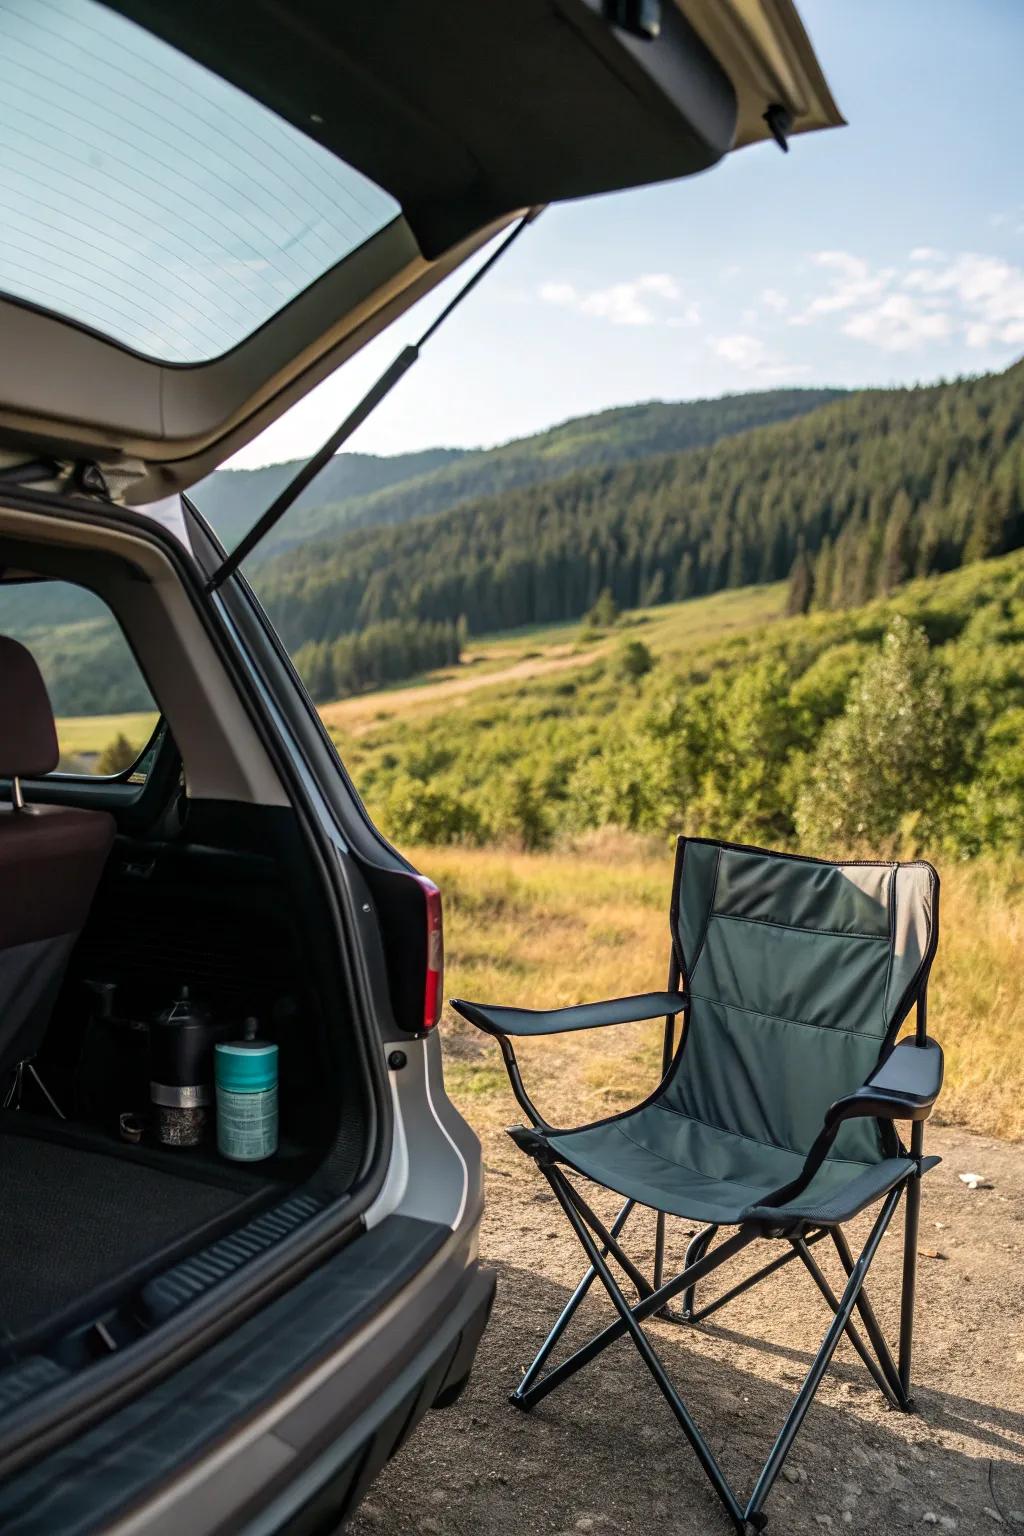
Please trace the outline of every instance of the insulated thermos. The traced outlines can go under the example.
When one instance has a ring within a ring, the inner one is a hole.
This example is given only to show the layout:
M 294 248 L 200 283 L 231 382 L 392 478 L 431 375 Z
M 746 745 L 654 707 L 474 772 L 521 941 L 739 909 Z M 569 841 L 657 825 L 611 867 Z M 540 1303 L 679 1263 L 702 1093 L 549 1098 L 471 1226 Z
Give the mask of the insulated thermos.
M 226 1158 L 239 1161 L 256 1161 L 274 1155 L 278 1145 L 278 1045 L 256 1039 L 257 1021 L 249 1018 L 243 1026 L 245 1039 L 218 1043 L 215 1050 L 215 1063 L 218 1151 Z
M 165 1145 L 186 1147 L 198 1145 L 202 1141 L 213 1099 L 213 1052 L 217 1040 L 223 1038 L 226 1026 L 212 1022 L 211 1015 L 191 998 L 187 986 L 183 986 L 177 999 L 161 1013 L 150 1029 L 150 1097 L 155 1110 L 158 1140 Z

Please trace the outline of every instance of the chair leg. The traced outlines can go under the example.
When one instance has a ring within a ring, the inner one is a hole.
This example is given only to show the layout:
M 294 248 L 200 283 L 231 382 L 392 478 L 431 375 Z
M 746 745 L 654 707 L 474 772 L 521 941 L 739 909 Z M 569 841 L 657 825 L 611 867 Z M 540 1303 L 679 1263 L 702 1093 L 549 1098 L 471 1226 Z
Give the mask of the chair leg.
M 860 1301 L 866 1276 L 904 1190 L 898 1185 L 885 1198 L 862 1252 L 852 1264 L 842 1296 L 837 1301 L 825 1280 L 824 1287 L 834 1311 L 831 1324 L 797 1394 L 745 1507 L 741 1505 L 640 1325 L 673 1298 L 717 1269 L 760 1235 L 756 1228 L 741 1227 L 708 1255 L 707 1234 L 703 1257 L 630 1307 L 598 1243 L 609 1237 L 613 1251 L 618 1247 L 616 1236 L 630 1213 L 623 1207 L 609 1233 L 557 1168 L 539 1162 L 539 1167 L 590 1261 L 590 1268 L 567 1305 L 513 1400 L 528 1409 L 602 1352 L 609 1344 L 628 1333 L 740 1536 L 763 1530 L 768 1521 L 762 1509 L 783 1466 L 842 1336 L 850 1329 L 853 1314 Z M 561 1364 L 538 1376 L 551 1348 L 594 1278 L 599 1278 L 618 1315 L 616 1320 Z M 826 1234 L 822 1231 L 803 1244 L 803 1254 L 795 1243 L 786 1259 L 809 1258 L 809 1245 Z M 753 1276 L 743 1283 L 744 1290 L 764 1276 Z M 596 1224 L 596 1234 L 586 1222 L 589 1214 Z M 766 1273 L 778 1268 L 778 1261 L 766 1267 Z M 885 1391 L 882 1372 L 875 1378 Z
M 882 1367 L 874 1360 L 857 1331 L 851 1319 L 845 1331 L 847 1337 L 885 1399 L 893 1406 L 901 1407 L 901 1399 Z M 838 1311 L 839 1301 L 821 1270 L 809 1252 L 805 1240 L 800 1238 L 792 1240 L 796 1250 L 822 1295 L 834 1314 Z M 864 1300 L 863 1294 L 858 1299 L 858 1304 Z
M 563 1187 L 564 1182 L 551 1168 L 541 1168 L 617 1311 L 625 1331 L 629 1332 L 638 1351 L 694 1451 L 704 1471 L 739 1531 L 745 1530 L 745 1515 L 701 1433 L 669 1379 L 660 1359 L 647 1339 L 575 1206 Z
M 918 1159 L 918 1169 L 908 1182 L 905 1216 L 899 1351 L 899 1377 L 902 1389 L 904 1411 L 913 1412 L 915 1407 L 911 1392 L 911 1375 L 921 1186 L 920 1160 L 923 1150 L 923 1122 L 914 1122 L 911 1139 L 911 1154 Z
M 617 1241 L 614 1234 L 607 1229 L 577 1189 L 563 1180 L 563 1188 L 566 1195 L 572 1202 L 580 1216 L 602 1244 L 605 1253 L 611 1256 L 630 1280 L 641 1299 L 651 1296 L 654 1288 Z
M 664 1273 L 664 1265 L 666 1218 L 665 1213 L 660 1211 L 656 1213 L 654 1258 L 653 1271 L 653 1285 L 656 1290 L 663 1283 Z
M 897 1186 L 886 1198 L 863 1250 L 855 1263 L 830 1327 L 799 1391 L 756 1484 L 744 1512 L 749 1521 L 759 1514 L 780 1472 L 837 1346 L 849 1323 L 868 1270 L 902 1194 L 902 1186 Z
M 717 1233 L 719 1227 L 715 1224 L 711 1224 L 693 1237 L 688 1245 L 684 1260 L 684 1270 L 704 1257 L 709 1245 Z M 681 1317 L 686 1321 L 692 1320 L 694 1308 L 695 1285 L 690 1285 L 681 1294 Z
M 866 1291 L 862 1290 L 857 1302 L 857 1309 L 881 1367 L 901 1410 L 906 1410 L 907 1402 L 897 1366 Z M 854 1261 L 844 1233 L 837 1227 L 832 1230 L 832 1238 L 847 1276 L 851 1275 Z
M 552 1350 L 578 1308 L 586 1296 L 596 1276 L 596 1271 L 592 1264 L 581 1279 L 543 1343 L 537 1355 L 525 1373 L 519 1385 L 510 1396 L 510 1401 L 528 1411 L 534 1404 L 525 1398 L 538 1377 Z M 617 1239 L 636 1204 L 633 1200 L 627 1200 L 619 1212 L 610 1229 L 610 1234 Z M 605 1247 L 601 1255 L 608 1253 Z

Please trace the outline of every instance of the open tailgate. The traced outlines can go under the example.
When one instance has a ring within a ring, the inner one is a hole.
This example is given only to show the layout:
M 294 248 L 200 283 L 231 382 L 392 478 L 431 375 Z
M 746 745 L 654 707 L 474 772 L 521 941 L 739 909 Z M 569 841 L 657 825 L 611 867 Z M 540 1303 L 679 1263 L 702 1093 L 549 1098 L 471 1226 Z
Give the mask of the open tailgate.
M 15 219 L 0 242 L 0 433 L 8 446 L 127 469 L 125 499 L 143 503 L 187 486 L 229 457 L 522 211 L 551 202 L 695 174 L 746 142 L 841 123 L 791 0 L 444 0 L 381 0 L 368 6 L 325 0 L 57 0 L 43 10 L 0 7 L 0 108 L 17 125 L 0 152 L 8 184 L 19 188 Z

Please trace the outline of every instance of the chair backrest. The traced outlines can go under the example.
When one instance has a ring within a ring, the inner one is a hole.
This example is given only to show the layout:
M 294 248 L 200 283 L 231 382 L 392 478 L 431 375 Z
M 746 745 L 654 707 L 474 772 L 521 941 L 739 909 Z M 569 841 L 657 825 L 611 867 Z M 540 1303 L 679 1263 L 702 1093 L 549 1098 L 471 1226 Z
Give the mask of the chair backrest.
M 898 1030 L 926 981 L 938 935 L 938 876 L 927 863 L 833 863 L 700 839 L 679 839 L 672 905 L 672 933 L 680 969 L 692 1002 L 681 1059 L 665 1091 L 665 1101 L 693 1119 L 804 1155 L 811 1148 L 829 1104 L 861 1086 Z M 829 1156 L 871 1162 L 890 1151 L 875 1120 L 855 1120 L 844 1124 Z

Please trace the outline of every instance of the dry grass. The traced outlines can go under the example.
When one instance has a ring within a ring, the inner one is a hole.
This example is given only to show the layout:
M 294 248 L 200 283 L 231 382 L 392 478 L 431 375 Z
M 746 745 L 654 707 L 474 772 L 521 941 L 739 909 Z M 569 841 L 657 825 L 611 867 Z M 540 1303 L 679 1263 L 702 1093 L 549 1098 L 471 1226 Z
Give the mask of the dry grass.
M 664 987 L 668 961 L 666 877 L 671 857 L 626 850 L 625 844 L 616 857 L 569 854 L 529 855 L 501 850 L 423 849 L 414 855 L 421 867 L 441 884 L 445 901 L 447 969 L 446 990 L 451 995 L 517 1003 L 529 1007 L 555 1007 Z M 654 1085 L 660 1052 L 661 1024 L 657 1023 L 523 1042 L 518 1052 L 528 1082 L 543 1085 L 543 1105 L 553 1118 L 587 1120 L 626 1106 L 637 1098 L 637 1086 Z M 506 1120 L 511 1109 L 506 1076 L 500 1071 L 495 1047 L 448 1010 L 445 1027 L 448 1084 L 455 1098 L 470 1112 L 475 1123 Z M 484 1072 L 486 1088 L 472 1086 L 476 1072 Z
M 1024 1139 L 1024 913 L 1020 904 L 1024 891 L 1024 862 L 996 865 L 983 861 L 942 871 L 941 940 L 929 993 L 929 1029 L 944 1046 L 947 1080 L 941 1102 L 943 1119 L 1016 1140 Z
M 59 718 L 56 722 L 61 755 L 72 756 L 100 754 L 120 733 L 139 751 L 150 741 L 158 719 L 156 712 L 133 713 Z
M 441 886 L 445 897 L 448 994 L 533 1007 L 553 1007 L 663 987 L 668 961 L 667 901 L 673 856 L 619 834 L 579 846 L 571 853 L 530 855 L 499 850 L 421 849 L 413 857 Z M 1024 920 L 1021 906 L 1024 866 L 981 863 L 943 871 L 941 944 L 930 991 L 930 1030 L 944 1045 L 947 1071 L 941 1118 L 1011 1139 L 1024 1139 Z M 659 1057 L 661 1027 L 658 1023 L 525 1042 L 519 1053 L 527 1081 L 543 1084 L 543 1106 L 556 1118 L 580 1122 L 634 1103 L 654 1083 Z M 480 1121 L 504 1122 L 514 1111 L 493 1045 L 449 1013 L 445 1033 L 452 1093 Z

